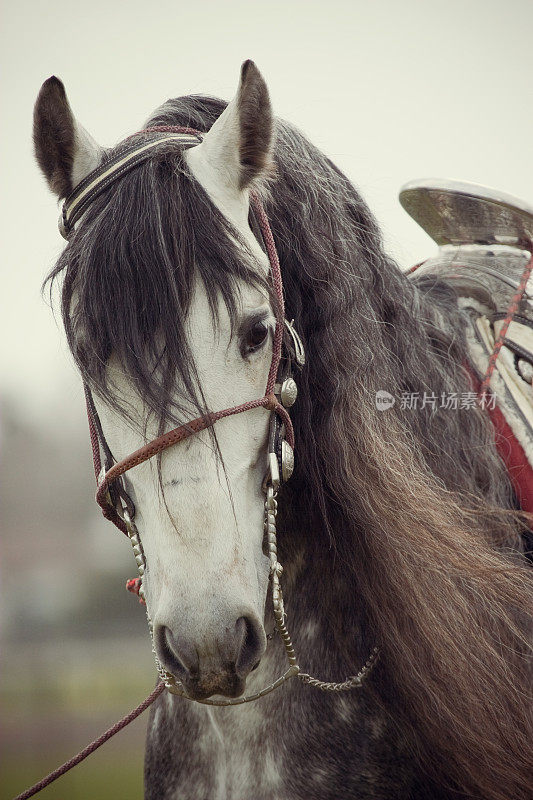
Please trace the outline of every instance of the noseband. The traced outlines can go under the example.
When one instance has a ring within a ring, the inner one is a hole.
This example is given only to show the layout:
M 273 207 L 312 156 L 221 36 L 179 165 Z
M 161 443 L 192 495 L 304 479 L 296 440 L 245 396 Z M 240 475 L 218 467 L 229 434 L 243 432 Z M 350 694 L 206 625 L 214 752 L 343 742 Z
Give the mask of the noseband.
M 195 434 L 212 426 L 220 419 L 262 407 L 271 412 L 268 442 L 268 467 L 263 486 L 265 493 L 265 536 L 270 562 L 270 576 L 275 627 L 284 644 L 289 664 L 288 668 L 277 680 L 257 693 L 234 699 L 203 699 L 196 702 L 219 706 L 238 705 L 264 696 L 295 676 L 319 689 L 337 691 L 358 688 L 376 661 L 378 650 L 374 649 L 360 672 L 341 683 L 326 683 L 301 672 L 286 624 L 280 579 L 283 569 L 277 558 L 276 520 L 277 508 L 277 492 L 281 483 L 289 479 L 293 470 L 294 431 L 287 409 L 296 401 L 297 387 L 292 375 L 292 363 L 301 368 L 306 363 L 303 345 L 293 325 L 285 319 L 282 277 L 274 240 L 267 217 L 258 195 L 251 192 L 250 203 L 261 232 L 270 265 L 270 272 L 275 302 L 276 323 L 271 361 L 264 396 L 218 412 L 209 412 L 154 439 L 116 464 L 105 440 L 89 387 L 85 387 L 87 410 L 97 488 L 96 499 L 105 517 L 115 524 L 131 541 L 139 573 L 137 588 L 140 598 L 146 602 L 142 582 L 147 565 L 138 530 L 134 522 L 135 508 L 122 479 L 126 472 Z M 150 138 L 126 147 L 87 176 L 73 191 L 65 201 L 59 223 L 61 234 L 68 239 L 73 227 L 96 197 L 121 176 L 148 158 L 155 147 L 170 142 L 194 145 L 202 141 L 204 134 L 189 128 L 161 126 L 139 132 Z M 161 679 L 170 692 L 192 700 L 178 680 L 162 667 L 155 652 L 152 623 L 147 609 L 148 622 L 156 665 Z M 285 338 L 286 357 L 281 358 Z M 106 457 L 102 466 L 101 449 Z

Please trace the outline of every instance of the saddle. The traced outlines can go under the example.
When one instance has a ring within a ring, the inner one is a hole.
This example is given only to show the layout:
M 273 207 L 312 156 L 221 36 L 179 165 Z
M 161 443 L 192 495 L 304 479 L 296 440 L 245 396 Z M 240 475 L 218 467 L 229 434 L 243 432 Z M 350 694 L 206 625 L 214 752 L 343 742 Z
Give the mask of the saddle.
M 440 247 L 437 254 L 415 267 L 416 274 L 443 279 L 455 291 L 458 303 L 468 317 L 467 337 L 473 388 L 478 391 L 489 364 L 490 357 L 531 256 L 533 237 L 533 207 L 514 197 L 482 186 L 455 181 L 430 179 L 410 182 L 400 191 L 400 201 L 403 207 Z M 533 512 L 533 278 L 528 281 L 521 301 L 506 331 L 490 382 L 491 398 L 486 407 L 494 425 L 497 448 L 507 467 L 519 502 L 523 510 Z

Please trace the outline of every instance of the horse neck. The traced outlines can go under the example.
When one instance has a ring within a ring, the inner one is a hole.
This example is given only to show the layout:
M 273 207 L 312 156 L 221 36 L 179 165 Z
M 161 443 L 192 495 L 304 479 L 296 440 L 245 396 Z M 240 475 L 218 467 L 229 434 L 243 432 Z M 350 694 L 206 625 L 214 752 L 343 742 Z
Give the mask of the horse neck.
M 367 624 L 366 612 L 358 591 L 356 577 L 339 556 L 320 519 L 308 520 L 292 513 L 300 504 L 291 509 L 291 498 L 280 495 L 280 521 L 278 539 L 280 561 L 284 566 L 282 582 L 289 629 L 293 637 L 301 668 L 326 680 L 343 680 L 347 674 L 359 670 L 375 643 Z

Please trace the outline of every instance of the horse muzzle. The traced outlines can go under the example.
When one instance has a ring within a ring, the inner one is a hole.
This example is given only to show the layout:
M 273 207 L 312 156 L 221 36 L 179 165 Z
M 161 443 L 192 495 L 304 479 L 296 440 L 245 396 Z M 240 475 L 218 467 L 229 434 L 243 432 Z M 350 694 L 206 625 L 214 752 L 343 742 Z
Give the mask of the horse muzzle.
M 201 700 L 216 694 L 235 698 L 243 693 L 247 676 L 258 664 L 265 651 L 267 640 L 263 625 L 255 615 L 250 613 L 240 616 L 228 624 L 220 626 L 215 635 L 193 636 L 156 620 L 154 627 L 154 644 L 157 657 L 162 667 L 183 685 L 184 689 L 191 698 Z

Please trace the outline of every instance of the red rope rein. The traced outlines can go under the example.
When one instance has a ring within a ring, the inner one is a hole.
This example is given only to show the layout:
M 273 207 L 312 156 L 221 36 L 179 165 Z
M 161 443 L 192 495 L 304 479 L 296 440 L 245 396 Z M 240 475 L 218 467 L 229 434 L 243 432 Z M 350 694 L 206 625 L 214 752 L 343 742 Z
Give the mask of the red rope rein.
M 82 751 L 35 784 L 31 787 L 15 797 L 14 800 L 26 800 L 39 792 L 71 769 L 85 759 L 121 730 L 133 721 L 149 707 L 165 689 L 164 683 L 158 682 L 157 686 L 147 698 L 133 710 L 87 746 Z

